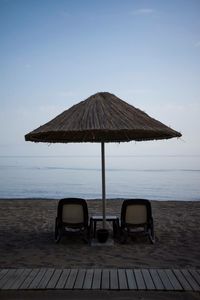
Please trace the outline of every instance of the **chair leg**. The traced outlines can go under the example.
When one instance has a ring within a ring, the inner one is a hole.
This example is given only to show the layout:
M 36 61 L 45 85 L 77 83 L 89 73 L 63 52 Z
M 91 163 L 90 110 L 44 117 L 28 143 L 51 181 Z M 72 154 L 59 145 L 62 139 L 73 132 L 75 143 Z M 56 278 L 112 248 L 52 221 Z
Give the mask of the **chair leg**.
M 55 242 L 58 243 L 59 243 L 60 240 L 62 235 L 62 230 L 58 223 L 58 221 L 56 217 L 55 228 Z
M 155 239 L 154 228 L 152 224 L 148 230 L 148 236 L 151 243 L 154 244 L 155 243 Z
M 85 229 L 81 231 L 83 232 L 81 232 L 83 241 L 88 244 L 90 239 L 90 233 L 88 228 Z
M 120 236 L 120 242 L 123 244 L 125 244 L 127 240 L 128 236 L 128 232 L 124 229 L 121 229 Z
M 92 240 L 90 239 L 94 238 L 94 223 L 91 217 L 90 219 L 88 231 L 89 239 Z
M 91 244 L 91 241 L 93 237 L 93 231 L 92 224 L 90 223 L 87 230 L 87 235 L 89 244 Z
M 115 238 L 119 238 L 120 234 L 120 232 L 119 219 L 115 220 L 113 222 L 113 237 Z

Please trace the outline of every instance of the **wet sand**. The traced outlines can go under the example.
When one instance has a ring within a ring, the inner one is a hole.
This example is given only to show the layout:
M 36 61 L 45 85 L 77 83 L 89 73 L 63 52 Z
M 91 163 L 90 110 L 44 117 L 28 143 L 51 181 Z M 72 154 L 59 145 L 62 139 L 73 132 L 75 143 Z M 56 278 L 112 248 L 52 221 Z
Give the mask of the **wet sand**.
M 164 268 L 200 268 L 200 201 L 196 202 L 160 201 L 151 201 L 155 226 L 156 242 L 153 246 L 146 237 L 142 237 L 130 238 L 126 245 L 115 242 L 113 246 L 92 247 L 85 243 L 79 237 L 64 237 L 59 244 L 54 244 L 54 226 L 57 209 L 57 200 L 32 199 L 14 200 L 10 199 L 8 200 L 0 200 L 0 268 L 28 267 L 80 268 L 88 268 L 93 267 L 110 268 L 114 267 L 123 268 L 137 268 L 141 267 Z M 107 214 L 120 215 L 122 200 L 107 200 Z M 101 200 L 88 201 L 89 215 L 101 214 Z

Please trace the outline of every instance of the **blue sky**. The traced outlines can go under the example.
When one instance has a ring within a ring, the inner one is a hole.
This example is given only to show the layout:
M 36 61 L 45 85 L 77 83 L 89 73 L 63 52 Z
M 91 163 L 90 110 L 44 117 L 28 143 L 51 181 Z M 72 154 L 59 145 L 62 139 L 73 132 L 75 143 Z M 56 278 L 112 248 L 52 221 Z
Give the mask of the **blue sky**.
M 0 155 L 46 155 L 99 154 L 99 145 L 84 144 L 80 145 L 52 145 L 28 143 L 24 141 L 24 135 L 30 131 L 45 123 L 72 105 L 99 91 L 109 91 L 133 105 L 143 110 L 151 116 L 170 126 L 183 134 L 183 138 L 179 140 L 158 141 L 107 145 L 107 153 L 117 155 L 153 154 L 182 155 L 196 155 L 200 153 L 200 35 L 200 0 L 165 1 L 119 0 L 84 0 L 0 0 L 0 139 Z

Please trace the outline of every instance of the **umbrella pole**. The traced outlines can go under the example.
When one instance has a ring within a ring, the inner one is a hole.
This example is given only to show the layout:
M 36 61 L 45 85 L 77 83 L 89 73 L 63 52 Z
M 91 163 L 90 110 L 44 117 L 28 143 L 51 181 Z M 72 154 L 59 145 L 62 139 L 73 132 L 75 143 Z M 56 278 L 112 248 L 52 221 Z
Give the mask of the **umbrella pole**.
M 104 142 L 101 142 L 101 154 L 102 170 L 102 206 L 103 222 L 103 229 L 105 229 L 106 225 L 106 215 L 105 217 L 106 211 L 106 196 L 105 179 L 105 147 Z

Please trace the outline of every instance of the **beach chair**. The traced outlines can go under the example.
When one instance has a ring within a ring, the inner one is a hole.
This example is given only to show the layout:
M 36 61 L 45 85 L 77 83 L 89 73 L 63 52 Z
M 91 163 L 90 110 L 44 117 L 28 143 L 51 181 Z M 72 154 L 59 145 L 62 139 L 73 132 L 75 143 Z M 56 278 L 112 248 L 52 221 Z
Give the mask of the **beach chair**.
M 77 234 L 75 235 L 80 235 L 83 237 L 84 241 L 88 242 L 89 238 L 90 232 L 88 224 L 88 209 L 86 201 L 84 199 L 76 198 L 64 198 L 59 201 L 57 211 L 57 216 L 55 222 L 55 242 L 58 243 L 63 235 L 72 235 Z
M 151 204 L 149 200 L 143 199 L 131 199 L 127 200 L 124 200 L 121 210 L 121 229 L 120 227 L 121 242 L 125 243 L 127 239 L 128 236 L 131 235 L 135 234 L 138 232 L 142 232 L 146 235 L 147 235 L 151 243 L 155 243 L 154 228 L 152 213 Z

